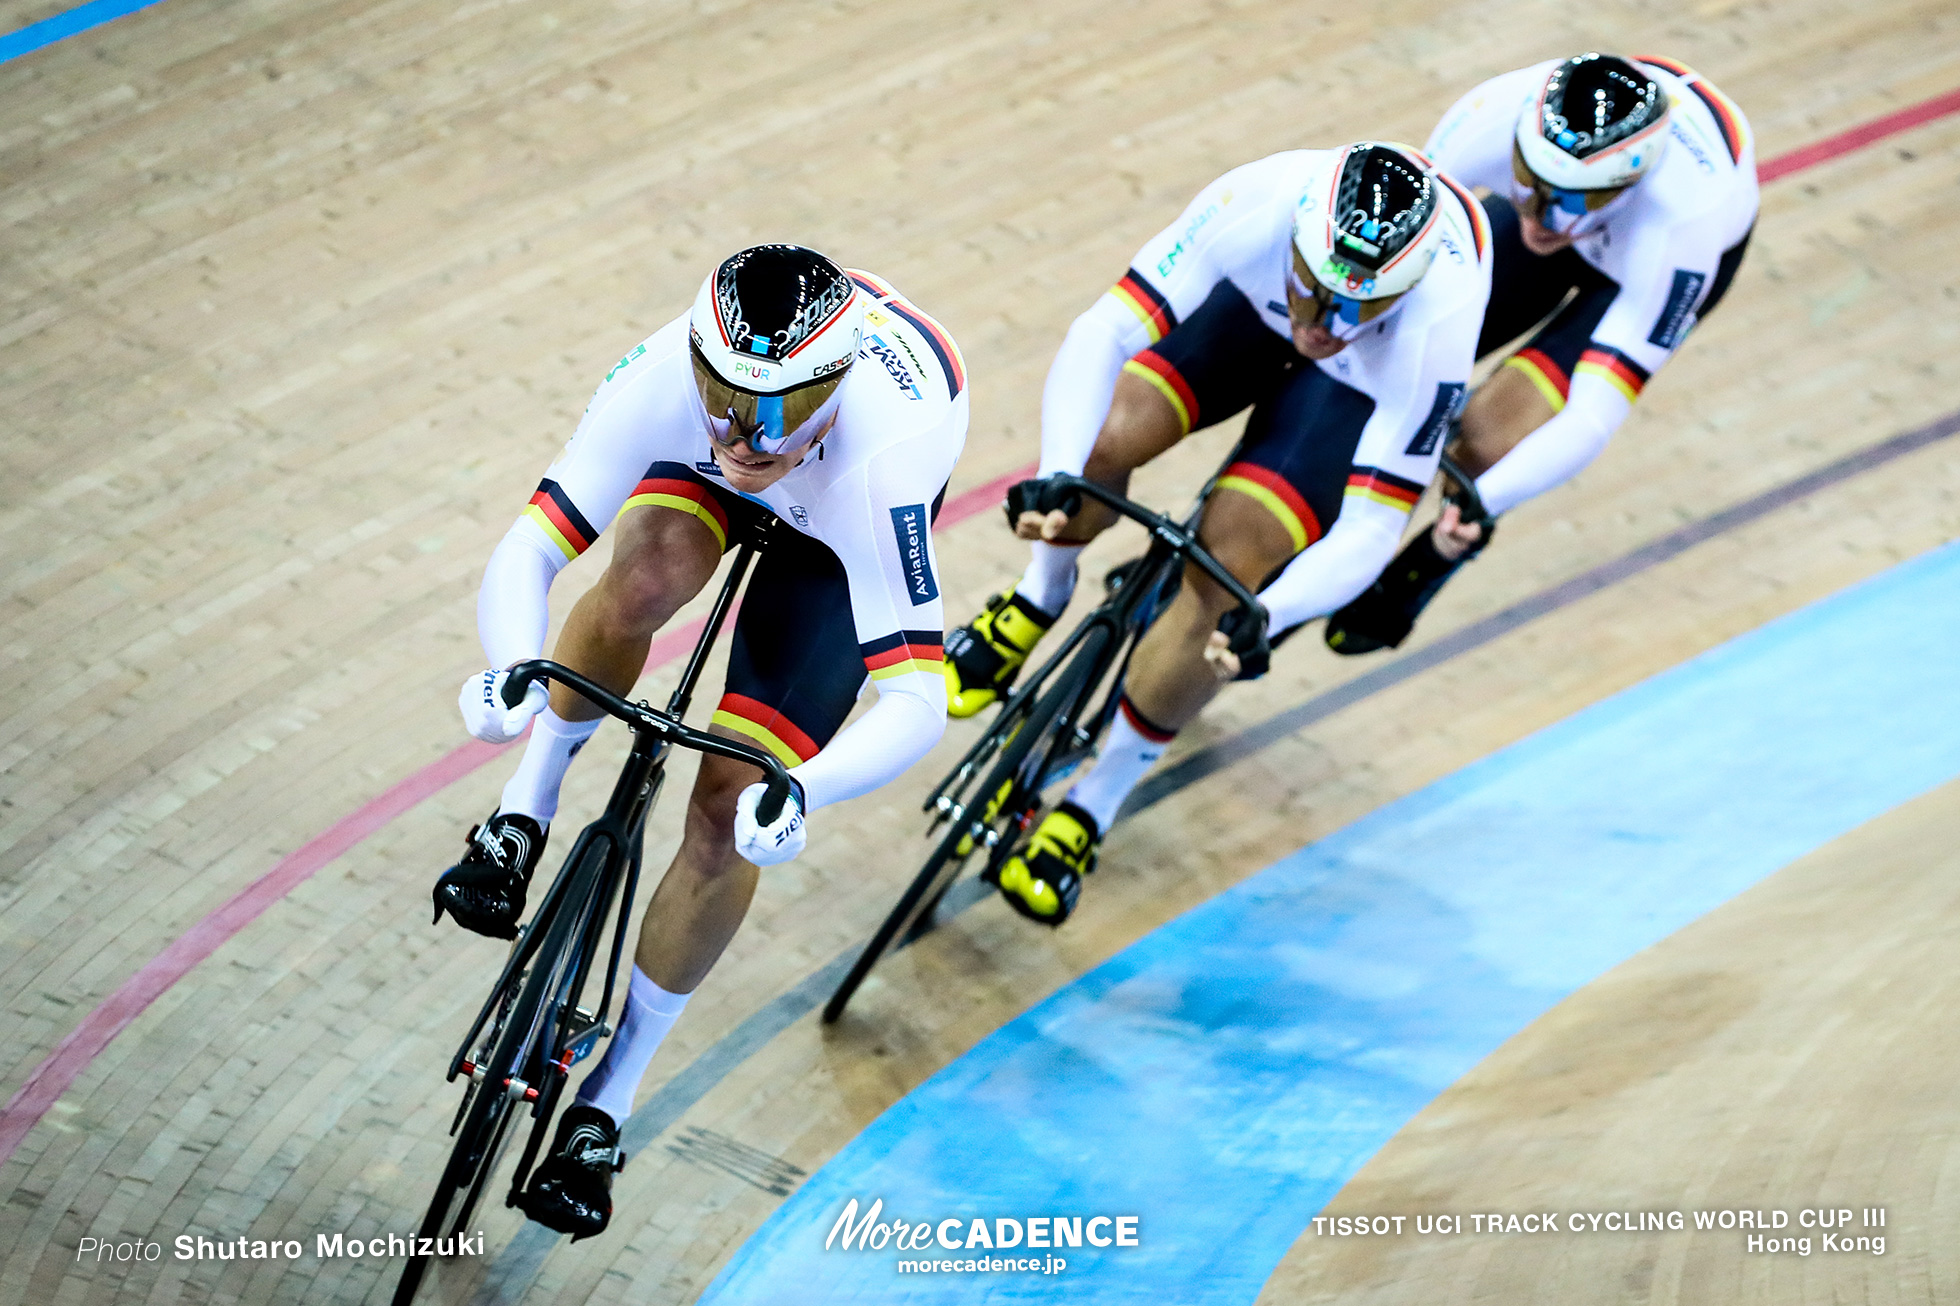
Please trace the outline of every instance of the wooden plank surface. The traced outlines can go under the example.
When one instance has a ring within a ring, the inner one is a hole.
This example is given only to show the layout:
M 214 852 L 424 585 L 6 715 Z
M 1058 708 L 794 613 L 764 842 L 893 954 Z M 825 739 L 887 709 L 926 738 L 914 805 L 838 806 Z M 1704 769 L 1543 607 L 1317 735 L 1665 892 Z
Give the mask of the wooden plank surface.
M 9 1092 L 105 996 L 219 903 L 343 815 L 460 744 L 453 688 L 477 664 L 473 596 L 482 564 L 613 358 L 685 306 L 716 258 L 757 238 L 799 238 L 887 276 L 957 334 L 974 377 L 974 422 L 955 492 L 1033 460 L 1040 379 L 1064 327 L 1206 180 L 1268 150 L 1376 134 L 1418 139 L 1459 90 L 1496 71 L 1593 44 L 1666 52 L 1703 68 L 1751 114 L 1764 157 L 1960 85 L 1954 14 L 1938 3 L 1705 5 L 1694 11 L 1506 6 L 1172 4 L 572 3 L 550 6 L 171 1 L 0 68 L 0 378 L 10 419 L 0 430 L 0 648 L 0 984 Z M 508 773 L 500 762 L 439 793 L 318 874 L 165 994 L 94 1062 L 0 1172 L 0 1302 L 381 1300 L 389 1275 L 372 1260 L 238 1268 L 76 1266 L 81 1237 L 284 1236 L 405 1229 L 427 1197 L 454 1097 L 438 1072 L 502 952 L 426 923 L 427 885 Z M 1935 447 L 1777 515 L 1292 738 L 1117 831 L 1076 924 L 1049 936 L 988 905 L 886 967 L 833 1036 L 804 1020 L 742 1066 L 686 1119 L 810 1170 L 889 1102 L 1006 1019 L 1161 921 L 1346 820 L 1722 639 L 1960 533 L 1955 453 Z M 1424 623 L 1427 639 L 1723 506 L 1955 407 L 1957 124 L 1945 121 L 1775 185 L 1734 293 L 1645 395 L 1608 454 L 1569 487 L 1524 508 Z M 808 855 L 765 876 L 754 914 L 653 1068 L 651 1091 L 768 1001 L 866 935 L 916 860 L 916 801 L 974 726 L 956 725 L 934 759 L 885 792 L 818 816 Z M 777 1198 L 656 1148 L 621 1175 L 619 1228 L 548 1261 L 532 1300 L 688 1301 Z M 1177 756 L 1364 670 L 1302 638 L 1179 741 Z M 991 513 L 946 531 L 944 589 L 955 621 L 1022 565 Z M 1146 500 L 1177 503 L 1230 443 L 1224 430 L 1195 438 L 1138 479 Z M 621 751 L 609 730 L 573 773 L 566 816 L 597 810 Z M 558 612 L 598 573 L 604 544 L 558 585 Z M 1089 554 L 1090 576 L 1136 545 L 1114 535 Z M 653 860 L 672 848 L 671 807 L 655 820 Z M 484 1220 L 494 1247 L 518 1227 L 502 1212 Z

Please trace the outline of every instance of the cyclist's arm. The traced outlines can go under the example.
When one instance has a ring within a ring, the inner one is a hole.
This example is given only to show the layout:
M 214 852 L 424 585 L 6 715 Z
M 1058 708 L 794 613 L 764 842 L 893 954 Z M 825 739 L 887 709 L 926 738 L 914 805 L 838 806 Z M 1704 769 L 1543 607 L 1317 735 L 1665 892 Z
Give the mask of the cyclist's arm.
M 1478 479 L 1478 491 L 1491 513 L 1502 513 L 1565 482 L 1596 458 L 1629 415 L 1632 404 L 1653 374 L 1670 358 L 1695 321 L 1694 312 L 1712 285 L 1721 252 L 1691 223 L 1668 228 L 1651 226 L 1638 235 L 1626 265 L 1625 280 L 1574 369 L 1563 405 Z
M 1399 325 L 1379 398 L 1358 442 L 1339 514 L 1325 536 L 1298 555 L 1260 596 L 1267 609 L 1273 634 L 1338 609 L 1365 590 L 1393 558 L 1415 503 L 1434 474 L 1451 419 L 1460 411 L 1471 370 L 1484 302 L 1476 295 L 1427 325 L 1409 321 Z
M 478 599 L 478 632 L 491 668 L 542 655 L 549 619 L 547 593 L 562 567 L 585 552 L 620 509 L 651 462 L 664 455 L 658 450 L 668 443 L 681 452 L 687 445 L 673 418 L 658 401 L 662 377 L 656 376 L 672 324 L 616 368 L 599 390 L 575 432 L 493 554 L 485 572 Z
M 865 714 L 838 733 L 817 755 L 789 772 L 803 788 L 806 812 L 867 793 L 889 783 L 926 754 L 943 734 L 946 718 L 946 688 L 943 670 L 943 615 L 936 556 L 927 519 L 964 440 L 968 413 L 967 396 L 962 393 L 934 429 L 877 454 L 862 473 L 845 478 L 828 493 L 850 499 L 839 503 L 838 528 L 825 537 L 845 567 L 860 650 L 879 697 Z
M 1264 177 L 1285 165 L 1277 156 L 1232 170 L 1204 189 L 1174 223 L 1141 247 L 1122 279 L 1073 322 L 1046 377 L 1042 401 L 1042 451 L 1038 474 L 1082 473 L 1110 408 L 1118 376 L 1131 357 L 1158 341 L 1203 302 L 1227 272 L 1226 257 L 1245 224 L 1263 220 L 1262 200 L 1270 185 Z

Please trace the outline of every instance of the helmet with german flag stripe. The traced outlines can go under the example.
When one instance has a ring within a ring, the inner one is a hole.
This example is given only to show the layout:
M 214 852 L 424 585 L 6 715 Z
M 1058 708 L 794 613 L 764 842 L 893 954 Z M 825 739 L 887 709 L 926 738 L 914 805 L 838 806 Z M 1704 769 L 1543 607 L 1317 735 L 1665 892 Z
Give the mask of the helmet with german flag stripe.
M 1670 102 L 1667 93 L 1651 75 L 1626 59 L 1591 51 L 1563 61 L 1548 76 L 1543 86 L 1524 106 L 1515 131 L 1519 162 L 1550 189 L 1578 192 L 1612 190 L 1629 186 L 1652 168 L 1664 151 Z
M 858 352 L 863 308 L 854 283 L 839 265 L 815 251 L 788 243 L 748 247 L 725 260 L 702 284 L 689 318 L 690 349 L 696 382 L 712 435 L 726 445 L 745 438 L 759 453 L 782 454 L 797 451 L 822 434 L 836 410 L 840 385 Z

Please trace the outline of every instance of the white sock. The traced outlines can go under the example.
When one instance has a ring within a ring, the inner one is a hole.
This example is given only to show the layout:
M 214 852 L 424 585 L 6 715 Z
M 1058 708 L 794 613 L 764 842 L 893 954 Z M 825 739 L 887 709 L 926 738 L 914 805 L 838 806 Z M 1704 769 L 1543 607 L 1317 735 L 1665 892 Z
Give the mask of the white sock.
M 1165 751 L 1173 735 L 1145 721 L 1135 710 L 1125 694 L 1094 768 L 1068 791 L 1067 800 L 1086 810 L 1096 820 L 1099 833 L 1106 834 L 1124 800 Z
M 1051 617 L 1058 616 L 1069 604 L 1077 578 L 1077 560 L 1086 545 L 1078 544 L 1054 544 L 1036 540 L 1031 546 L 1031 561 L 1016 589 L 1023 598 Z
M 567 723 L 548 707 L 536 717 L 518 770 L 503 789 L 499 811 L 530 816 L 542 826 L 549 825 L 557 810 L 561 783 L 571 760 L 605 718 Z
M 671 993 L 658 986 L 637 965 L 633 966 L 624 1015 L 601 1060 L 581 1084 L 575 1101 L 602 1109 L 621 1127 L 631 1113 L 638 1086 L 655 1052 L 683 1010 L 691 995 Z

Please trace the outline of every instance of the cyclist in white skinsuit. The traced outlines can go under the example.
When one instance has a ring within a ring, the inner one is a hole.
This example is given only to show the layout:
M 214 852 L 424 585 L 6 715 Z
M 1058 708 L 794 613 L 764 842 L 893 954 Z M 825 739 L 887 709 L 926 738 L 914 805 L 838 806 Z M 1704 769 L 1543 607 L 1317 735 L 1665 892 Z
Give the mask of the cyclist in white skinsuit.
M 1476 477 L 1477 492 L 1491 515 L 1501 513 L 1569 479 L 1600 453 L 1650 379 L 1724 296 L 1742 257 L 1759 208 L 1753 137 L 1743 113 L 1706 79 L 1672 59 L 1589 54 L 1508 72 L 1474 88 L 1443 116 L 1428 144 L 1438 166 L 1467 185 L 1485 189 L 1497 255 L 1490 306 L 1479 344 L 1481 358 L 1545 322 L 1469 400 L 1454 458 Z M 1448 506 L 1437 524 L 1417 537 L 1375 588 L 1329 620 L 1328 643 L 1344 654 L 1399 644 L 1421 608 L 1487 535 Z M 1288 606 L 1274 623 L 1321 615 L 1302 606 Z
M 495 813 L 436 887 L 436 910 L 481 933 L 512 938 L 568 763 L 600 721 L 599 709 L 560 685 L 506 710 L 499 694 L 510 664 L 541 655 L 548 624 L 547 592 L 556 574 L 617 517 L 619 538 L 604 577 L 573 608 L 554 658 L 624 695 L 640 676 L 653 632 L 710 579 L 724 550 L 769 530 L 734 626 L 726 690 L 713 716 L 713 729 L 770 751 L 788 766 L 795 788 L 779 819 L 765 827 L 756 818 L 761 772 L 751 764 L 703 756 L 680 848 L 644 913 L 624 1020 L 597 1068 L 586 1078 L 525 1194 L 526 1213 L 559 1231 L 587 1237 L 606 1227 L 617 1133 L 654 1051 L 741 921 L 756 885 L 756 866 L 785 862 L 804 847 L 807 814 L 886 784 L 923 756 L 944 732 L 943 621 L 930 523 L 965 438 L 969 409 L 963 363 L 950 335 L 880 281 L 795 246 L 757 246 L 729 258 L 705 283 L 694 307 L 627 354 L 602 383 L 571 441 L 491 559 L 479 598 L 479 631 L 491 668 L 465 683 L 460 705 L 472 734 L 495 743 L 515 737 L 535 715 L 532 737 Z M 878 701 L 839 732 L 868 677 Z
M 1175 223 L 1143 247 L 1123 280 L 1072 325 L 1049 373 L 1043 400 L 1042 475 L 1064 470 L 1121 490 L 1133 469 L 1194 431 L 1254 405 L 1243 443 L 1208 499 L 1201 535 L 1207 547 L 1241 582 L 1255 588 L 1290 558 L 1337 604 L 1361 591 L 1392 555 L 1465 395 L 1489 283 L 1489 234 L 1474 198 L 1408 147 L 1364 142 L 1335 151 L 1289 151 L 1234 169 L 1204 189 Z M 1121 800 L 1218 688 L 1204 649 L 1232 598 L 1194 573 L 1137 648 L 1117 719 L 1095 767 L 1000 870 L 1000 889 L 1017 911 L 1051 925 L 1065 919 Z M 1076 555 L 1114 516 L 1090 501 L 1074 515 L 1041 504 L 1034 481 L 1009 495 L 1018 534 L 1034 541 L 1032 562 L 1020 582 L 947 640 L 948 672 L 960 714 L 976 711 L 1000 693 L 1073 591 Z

